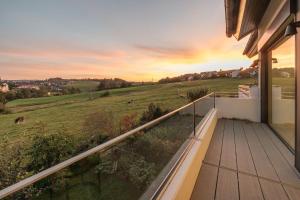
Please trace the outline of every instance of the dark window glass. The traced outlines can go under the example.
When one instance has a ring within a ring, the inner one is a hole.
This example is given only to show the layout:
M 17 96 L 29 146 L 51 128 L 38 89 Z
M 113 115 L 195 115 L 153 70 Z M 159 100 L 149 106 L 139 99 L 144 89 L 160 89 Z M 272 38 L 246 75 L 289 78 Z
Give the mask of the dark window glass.
M 291 37 L 290 39 L 279 45 L 270 52 L 272 60 L 270 59 L 271 66 L 269 74 L 269 113 L 269 123 L 276 132 L 287 142 L 289 146 L 295 149 L 295 38 Z

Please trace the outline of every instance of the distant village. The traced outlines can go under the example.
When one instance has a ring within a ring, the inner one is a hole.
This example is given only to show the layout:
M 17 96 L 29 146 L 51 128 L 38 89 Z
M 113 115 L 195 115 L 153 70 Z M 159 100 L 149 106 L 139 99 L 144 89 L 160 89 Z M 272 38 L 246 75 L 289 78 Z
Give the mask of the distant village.
M 157 82 L 162 83 L 170 83 L 175 82 L 190 81 L 207 79 L 220 78 L 257 78 L 259 71 L 258 64 L 258 60 L 254 60 L 252 64 L 249 67 L 245 68 L 241 68 L 228 70 L 224 70 L 220 69 L 219 71 L 208 71 L 199 73 L 187 74 L 182 75 L 174 77 L 167 77 L 162 79 Z M 273 77 L 279 77 L 286 78 L 295 77 L 294 72 L 294 68 L 290 67 L 291 68 L 273 68 L 272 71 Z
M 78 81 L 95 81 L 99 83 L 97 90 L 104 90 L 109 89 L 126 87 L 147 84 L 153 84 L 153 82 L 131 82 L 123 80 L 118 78 L 112 79 L 74 79 L 52 78 L 44 80 L 0 80 L 0 93 L 7 93 L 13 90 L 16 95 L 18 90 L 23 92 L 19 98 L 29 98 L 25 95 L 30 91 L 34 93 L 32 97 L 41 96 L 51 96 L 68 94 L 79 93 L 80 89 L 78 88 L 70 87 L 71 83 Z M 232 69 L 230 70 L 209 71 L 198 73 L 186 74 L 174 77 L 167 77 L 162 79 L 157 82 L 160 83 L 167 83 L 200 80 L 204 79 L 223 78 L 256 78 L 258 75 L 258 60 L 255 60 L 249 67 L 245 68 Z M 294 77 L 294 72 L 293 68 L 275 68 L 272 70 L 273 76 L 286 78 Z
M 228 70 L 224 70 L 220 69 L 219 71 L 210 71 L 198 73 L 180 75 L 180 76 L 169 78 L 171 77 L 164 78 L 160 80 L 159 79 L 159 83 L 167 83 L 176 82 L 189 81 L 205 79 L 220 78 L 254 78 L 258 76 L 258 61 L 254 61 L 248 68 L 241 68 Z
M 62 79 L 58 78 L 53 78 L 55 79 L 39 80 L 1 80 L 0 78 L 0 92 L 5 93 L 9 92 L 11 90 L 20 90 L 24 89 L 35 90 L 47 89 L 50 95 L 51 92 L 54 93 L 62 91 L 67 82 Z
M 73 86 L 73 82 L 74 83 L 81 81 L 89 81 L 98 82 L 98 87 L 94 90 L 103 90 L 116 88 L 129 87 L 129 86 L 138 84 L 140 83 L 134 83 L 123 80 L 118 78 L 110 79 L 73 79 L 53 78 L 49 78 L 51 79 L 41 80 L 0 80 L 0 93 L 10 93 L 10 96 L 14 95 L 17 96 L 19 95 L 19 98 L 28 98 L 32 97 L 51 96 L 55 96 L 68 94 L 81 93 L 80 89 Z

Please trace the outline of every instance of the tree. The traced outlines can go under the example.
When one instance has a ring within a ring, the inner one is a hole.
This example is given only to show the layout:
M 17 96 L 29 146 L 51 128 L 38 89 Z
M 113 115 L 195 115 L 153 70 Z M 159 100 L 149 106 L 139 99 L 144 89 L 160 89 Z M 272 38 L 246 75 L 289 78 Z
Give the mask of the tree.
M 140 120 L 141 123 L 143 124 L 153 120 L 160 117 L 161 116 L 169 112 L 167 111 L 169 110 L 165 110 L 161 109 L 159 105 L 156 105 L 152 103 L 151 102 L 148 106 L 148 109 L 145 111 L 144 111 Z
M 187 93 L 187 97 L 190 102 L 192 102 L 208 94 L 209 90 L 206 88 L 201 88 L 197 89 L 189 90 Z
M 112 112 L 106 111 L 98 111 L 100 112 L 93 113 L 88 116 L 83 124 L 82 130 L 88 137 L 88 146 L 92 146 L 100 144 L 107 140 L 108 138 L 116 136 L 118 132 L 117 126 L 115 124 L 115 118 Z
M 121 130 L 125 132 L 130 130 L 134 128 L 137 124 L 137 113 L 131 113 L 133 114 L 129 114 L 124 116 L 123 117 L 121 120 Z
M 6 111 L 6 108 L 5 108 L 8 101 L 6 98 L 6 97 L 5 93 L 0 92 L 0 113 L 2 113 Z
M 28 165 L 28 169 L 36 173 L 48 168 L 62 161 L 72 154 L 73 150 L 73 146 L 71 141 L 64 133 L 48 134 L 45 124 L 39 122 L 35 128 L 37 135 L 33 139 L 32 144 L 27 153 L 29 161 Z
M 111 160 L 99 158 L 99 163 L 95 168 L 95 173 L 96 173 L 99 186 L 99 189 L 101 193 L 102 182 L 101 181 L 101 175 L 111 174 L 112 172 L 112 165 L 113 165 Z

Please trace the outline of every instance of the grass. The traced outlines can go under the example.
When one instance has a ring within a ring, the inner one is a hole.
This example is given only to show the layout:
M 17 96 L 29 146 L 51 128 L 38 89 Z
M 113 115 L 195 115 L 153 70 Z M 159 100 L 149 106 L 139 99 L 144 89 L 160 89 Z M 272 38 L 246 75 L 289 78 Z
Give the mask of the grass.
M 295 92 L 295 78 L 283 78 L 276 77 L 272 78 L 272 85 L 274 85 L 281 86 L 282 88 L 282 92 Z
M 152 183 L 159 174 L 161 176 L 166 174 L 160 174 L 161 171 L 175 154 L 179 148 L 191 134 L 193 129 L 193 117 L 190 115 L 175 115 L 152 129 L 148 130 L 143 134 L 133 140 L 129 145 L 124 142 L 115 147 L 115 153 L 103 152 L 100 158 L 117 161 L 118 165 L 118 168 L 115 172 L 107 174 L 102 173 L 100 176 L 100 183 L 96 173 L 96 167 L 99 163 L 99 155 L 93 155 L 83 160 L 77 165 L 75 164 L 72 171 L 63 170 L 61 174 L 56 174 L 57 177 L 67 175 L 64 179 L 68 186 L 68 187 L 62 187 L 55 183 L 56 191 L 52 193 L 52 199 L 65 199 L 66 195 L 71 199 L 121 199 L 125 200 L 138 199 L 145 191 L 149 185 L 145 185 L 140 189 L 137 184 L 133 183 L 126 172 L 135 158 L 142 155 L 148 163 L 154 164 L 155 173 L 151 180 Z M 51 192 L 47 191 L 36 199 L 42 200 L 49 199 L 50 193 Z M 202 119 L 198 116 L 197 121 L 198 122 Z M 121 155 L 117 159 L 116 155 Z M 160 182 L 158 181 L 156 186 L 158 186 Z M 170 165 L 166 167 L 171 167 Z
M 81 134 L 82 125 L 86 117 L 92 113 L 102 110 L 107 110 L 112 111 L 116 116 L 116 120 L 127 114 L 136 113 L 140 116 L 150 103 L 158 103 L 162 108 L 173 109 L 177 108 L 187 103 L 185 98 L 180 97 L 180 94 L 185 94 L 188 90 L 200 87 L 210 88 L 211 91 L 222 91 L 233 92 L 237 90 L 239 84 L 255 83 L 253 79 L 212 79 L 210 80 L 204 80 L 188 82 L 139 86 L 119 89 L 110 90 L 110 96 L 107 97 L 97 98 L 103 91 L 99 92 L 87 92 L 71 95 L 18 100 L 7 103 L 8 108 L 13 114 L 0 115 L 0 130 L 1 144 L 13 144 L 21 141 L 25 143 L 36 134 L 31 128 L 38 122 L 42 122 L 46 123 L 49 134 L 58 132 L 63 127 L 66 133 L 74 136 L 79 139 L 85 136 Z M 15 125 L 14 120 L 21 116 L 25 116 L 25 124 Z

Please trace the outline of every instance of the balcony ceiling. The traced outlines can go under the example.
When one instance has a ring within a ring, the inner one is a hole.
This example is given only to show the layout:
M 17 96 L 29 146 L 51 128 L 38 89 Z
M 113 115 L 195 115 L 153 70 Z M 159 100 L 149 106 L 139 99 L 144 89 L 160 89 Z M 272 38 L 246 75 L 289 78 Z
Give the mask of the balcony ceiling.
M 256 29 L 251 35 L 249 39 L 243 52 L 243 55 L 246 55 L 251 58 L 252 57 L 257 54 L 258 49 L 257 48 L 258 36 L 258 32 Z
M 225 6 L 226 28 L 226 33 L 228 37 L 234 36 L 238 40 L 239 40 L 246 36 L 255 30 L 260 22 L 261 19 L 270 1 L 271 0 L 225 0 Z

